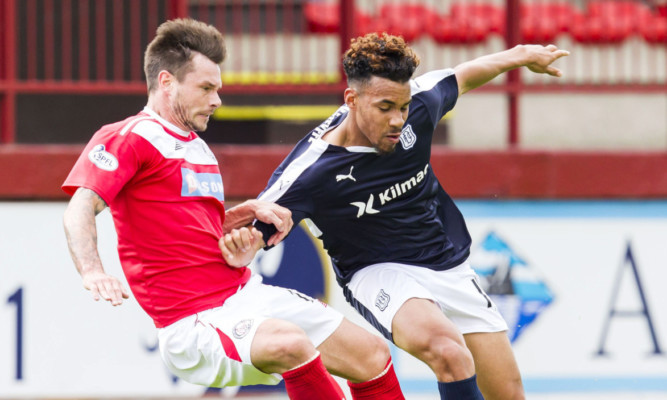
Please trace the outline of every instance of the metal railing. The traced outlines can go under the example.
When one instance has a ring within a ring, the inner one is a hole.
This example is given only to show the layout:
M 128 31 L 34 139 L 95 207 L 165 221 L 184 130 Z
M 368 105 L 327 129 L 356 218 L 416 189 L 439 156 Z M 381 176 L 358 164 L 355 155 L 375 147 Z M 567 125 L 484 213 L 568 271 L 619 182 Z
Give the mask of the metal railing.
M 503 49 L 525 41 L 552 42 L 575 51 L 582 56 L 564 60 L 565 80 L 547 81 L 531 75 L 523 77 L 517 69 L 483 89 L 508 95 L 509 145 L 518 143 L 518 96 L 525 92 L 608 91 L 667 93 L 667 10 L 631 0 L 540 0 L 530 1 L 508 0 L 425 0 L 421 1 L 371 0 L 83 0 L 2 0 L 0 8 L 0 143 L 15 142 L 17 96 L 28 93 L 142 94 L 146 91 L 142 69 L 143 51 L 159 23 L 170 18 L 190 16 L 214 25 L 224 33 L 227 42 L 229 58 L 222 66 L 226 93 L 340 93 L 343 84 L 340 71 L 340 53 L 354 36 L 371 31 L 387 31 L 405 36 L 420 54 L 427 54 L 421 68 L 425 70 L 450 66 L 479 55 Z

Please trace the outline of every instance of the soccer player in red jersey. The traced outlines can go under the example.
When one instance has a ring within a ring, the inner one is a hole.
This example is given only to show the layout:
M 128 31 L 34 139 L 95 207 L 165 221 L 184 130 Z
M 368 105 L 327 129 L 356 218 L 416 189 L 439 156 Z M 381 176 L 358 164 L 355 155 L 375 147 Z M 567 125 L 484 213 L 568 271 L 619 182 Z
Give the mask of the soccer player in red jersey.
M 221 87 L 220 65 L 225 57 L 224 39 L 216 28 L 187 18 L 163 23 L 145 52 L 145 70 L 148 87 L 148 102 L 143 111 L 120 122 L 104 126 L 91 138 L 62 187 L 72 197 L 63 217 L 70 252 L 86 289 L 91 290 L 94 300 L 104 299 L 117 307 L 130 295 L 116 277 L 106 274 L 97 251 L 95 216 L 109 206 L 118 236 L 118 250 L 124 274 L 137 301 L 157 326 L 161 356 L 170 371 L 189 382 L 214 387 L 285 383 L 290 399 L 344 399 L 343 393 L 328 371 L 349 380 L 353 399 L 403 399 L 385 341 L 344 319 L 340 313 L 298 292 L 265 284 L 246 267 L 258 249 L 281 241 L 292 227 L 291 211 L 269 202 L 251 200 L 225 211 L 224 188 L 216 157 L 196 132 L 205 130 L 210 116 L 221 103 L 218 93 Z M 276 226 L 277 232 L 265 241 L 258 231 L 248 225 L 255 220 Z

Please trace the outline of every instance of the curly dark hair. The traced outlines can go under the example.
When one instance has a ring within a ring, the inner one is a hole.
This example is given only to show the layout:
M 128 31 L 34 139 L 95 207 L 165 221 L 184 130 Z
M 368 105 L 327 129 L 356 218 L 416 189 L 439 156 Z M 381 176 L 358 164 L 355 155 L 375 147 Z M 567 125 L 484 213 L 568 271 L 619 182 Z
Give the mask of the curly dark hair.
M 170 71 L 180 82 L 190 69 L 192 59 L 196 53 L 200 53 L 215 63 L 220 64 L 224 61 L 226 54 L 226 47 L 221 33 L 213 26 L 191 19 L 175 19 L 163 23 L 157 28 L 156 36 L 147 47 L 144 57 L 144 67 L 149 93 L 157 87 L 157 75 L 163 70 Z
M 370 80 L 372 76 L 376 76 L 403 83 L 410 79 L 420 62 L 419 58 L 416 54 L 406 43 L 402 37 L 390 35 L 384 32 L 381 36 L 376 33 L 370 33 L 352 40 L 350 48 L 345 53 L 343 57 L 343 67 L 349 84 L 353 82 L 366 83 Z

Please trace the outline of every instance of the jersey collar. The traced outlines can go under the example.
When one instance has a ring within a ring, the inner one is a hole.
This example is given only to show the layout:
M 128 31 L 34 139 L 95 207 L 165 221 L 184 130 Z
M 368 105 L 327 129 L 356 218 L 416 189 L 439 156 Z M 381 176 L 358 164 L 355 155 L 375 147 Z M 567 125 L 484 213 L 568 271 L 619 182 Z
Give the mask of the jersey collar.
M 377 151 L 374 147 L 360 146 L 349 146 L 344 148 L 350 152 L 367 153 L 377 153 Z
M 143 111 L 160 122 L 164 126 L 168 128 L 171 131 L 185 138 L 188 138 L 192 132 L 182 130 L 173 124 L 166 120 L 160 116 L 154 111 L 147 106 L 145 106 Z
M 337 146 L 325 141 L 323 138 L 324 135 L 338 126 L 339 126 L 348 115 L 350 109 L 347 109 L 346 112 L 342 113 L 340 119 L 334 124 L 328 127 L 326 130 L 317 140 L 321 141 L 328 146 L 337 147 L 344 149 L 349 152 L 354 153 L 377 153 L 377 151 L 374 147 L 364 146 Z M 345 105 L 340 108 L 346 107 Z

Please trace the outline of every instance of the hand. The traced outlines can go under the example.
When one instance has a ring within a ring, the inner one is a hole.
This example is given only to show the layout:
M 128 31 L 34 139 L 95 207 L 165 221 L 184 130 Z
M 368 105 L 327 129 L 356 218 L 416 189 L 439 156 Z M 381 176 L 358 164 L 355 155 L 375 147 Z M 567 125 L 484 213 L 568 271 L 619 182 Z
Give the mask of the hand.
M 293 227 L 292 214 L 290 210 L 274 203 L 262 201 L 257 201 L 260 203 L 255 212 L 255 218 L 258 220 L 268 224 L 273 224 L 278 231 L 268 239 L 267 245 L 270 246 L 280 243 L 288 234 Z
M 109 302 L 114 306 L 122 305 L 123 299 L 129 299 L 129 293 L 117 278 L 106 274 L 102 271 L 91 271 L 82 274 L 83 278 L 83 284 L 84 288 L 91 291 L 95 301 L 99 301 L 101 298 Z
M 562 71 L 555 67 L 551 66 L 553 62 L 562 57 L 569 55 L 569 51 L 559 49 L 554 45 L 551 44 L 545 47 L 540 45 L 526 45 L 525 49 L 531 53 L 531 59 L 535 60 L 525 65 L 529 70 L 535 73 L 545 73 L 549 75 L 558 77 L 562 76 Z
M 264 246 L 262 235 L 260 231 L 253 227 L 250 228 L 244 227 L 239 229 L 234 229 L 230 232 L 226 234 L 219 240 L 219 244 L 223 257 L 229 266 L 236 267 L 245 267 L 251 262 L 258 250 Z

